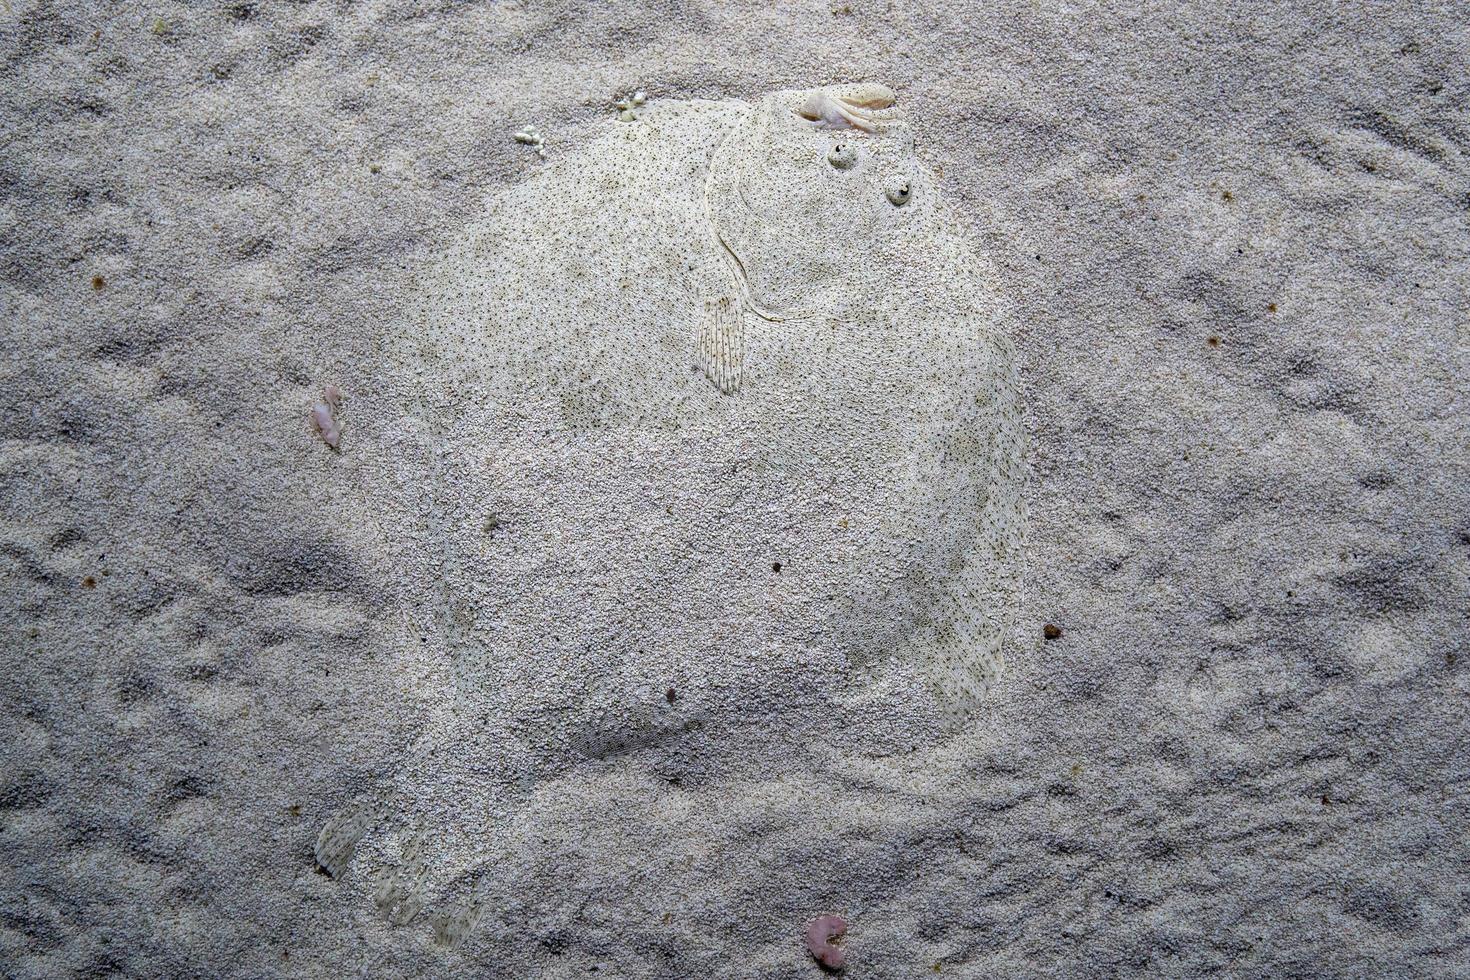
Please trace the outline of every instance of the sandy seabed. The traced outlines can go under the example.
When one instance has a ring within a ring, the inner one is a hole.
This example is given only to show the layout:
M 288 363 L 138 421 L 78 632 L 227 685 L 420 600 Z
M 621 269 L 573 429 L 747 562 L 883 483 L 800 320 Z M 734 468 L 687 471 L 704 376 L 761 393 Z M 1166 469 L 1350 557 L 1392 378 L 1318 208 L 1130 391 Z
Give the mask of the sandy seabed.
M 0 3 L 0 556 L 0 974 L 19 977 L 817 977 L 803 929 L 819 912 L 844 916 L 850 977 L 1463 976 L 1470 961 L 1470 325 L 1470 7 L 1463 3 L 932 4 L 218 3 Z M 768 91 L 858 80 L 890 85 L 1014 308 L 1031 462 L 1027 592 L 1005 674 L 971 729 L 861 761 L 808 744 L 743 767 L 739 730 L 671 770 L 634 753 L 536 781 L 493 843 L 492 904 L 463 943 L 446 949 L 423 920 L 396 927 L 372 903 L 365 866 L 331 880 L 311 859 L 320 827 L 394 769 L 443 701 L 444 656 L 411 630 L 414 567 L 362 490 L 382 475 L 356 447 L 391 447 L 405 424 L 392 414 L 379 335 L 401 274 L 438 253 L 494 195 L 545 165 L 514 133 L 534 124 L 552 160 L 616 117 L 615 100 L 641 88 L 655 99 L 756 99 Z M 342 453 L 331 453 L 307 425 L 307 410 L 329 381 L 344 388 Z

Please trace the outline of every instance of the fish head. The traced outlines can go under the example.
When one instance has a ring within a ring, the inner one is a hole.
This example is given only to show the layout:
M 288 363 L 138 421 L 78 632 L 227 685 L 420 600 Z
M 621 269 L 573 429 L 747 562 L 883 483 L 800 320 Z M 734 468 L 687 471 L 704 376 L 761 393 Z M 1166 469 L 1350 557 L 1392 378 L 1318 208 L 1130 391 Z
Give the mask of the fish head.
M 834 126 L 829 120 L 845 118 L 834 111 L 811 120 L 824 90 L 778 91 L 757 102 L 716 150 L 707 187 L 709 215 L 717 236 L 756 310 L 780 319 L 816 311 L 838 312 L 869 300 L 872 291 L 888 289 L 905 280 L 905 259 L 921 244 L 936 218 L 933 176 L 916 157 L 912 130 L 895 108 L 886 108 L 881 124 L 869 130 L 860 125 Z

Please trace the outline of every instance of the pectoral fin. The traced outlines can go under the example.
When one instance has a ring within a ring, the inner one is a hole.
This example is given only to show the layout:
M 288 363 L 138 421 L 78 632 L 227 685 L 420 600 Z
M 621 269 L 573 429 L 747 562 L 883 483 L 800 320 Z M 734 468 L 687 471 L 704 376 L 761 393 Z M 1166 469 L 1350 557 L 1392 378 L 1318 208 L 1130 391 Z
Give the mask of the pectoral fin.
M 727 295 L 706 301 L 699 327 L 697 347 L 698 362 L 705 375 L 725 394 L 734 394 L 740 383 L 744 358 L 744 319 L 739 302 Z

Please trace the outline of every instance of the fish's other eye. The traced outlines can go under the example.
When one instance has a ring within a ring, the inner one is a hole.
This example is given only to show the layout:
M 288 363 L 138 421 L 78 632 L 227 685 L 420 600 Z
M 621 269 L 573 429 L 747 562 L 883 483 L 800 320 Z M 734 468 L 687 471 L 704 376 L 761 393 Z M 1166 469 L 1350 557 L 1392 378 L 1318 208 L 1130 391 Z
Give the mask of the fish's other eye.
M 828 162 L 834 167 L 840 170 L 848 170 L 857 163 L 858 157 L 857 149 L 851 144 L 842 143 L 834 146 L 827 155 Z
M 888 185 L 885 192 L 888 200 L 895 206 L 903 206 L 910 200 L 912 193 L 912 188 L 909 181 L 905 180 Z

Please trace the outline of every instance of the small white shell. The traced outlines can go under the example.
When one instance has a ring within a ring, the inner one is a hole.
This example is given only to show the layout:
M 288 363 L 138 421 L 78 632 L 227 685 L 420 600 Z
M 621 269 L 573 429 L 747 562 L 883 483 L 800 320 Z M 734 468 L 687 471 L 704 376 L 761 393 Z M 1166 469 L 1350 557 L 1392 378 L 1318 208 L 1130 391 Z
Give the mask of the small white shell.
M 897 119 L 894 94 L 888 87 L 872 83 L 832 86 L 810 90 L 796 111 L 801 116 L 816 123 L 818 127 L 832 129 L 853 128 L 866 132 L 876 132 Z

